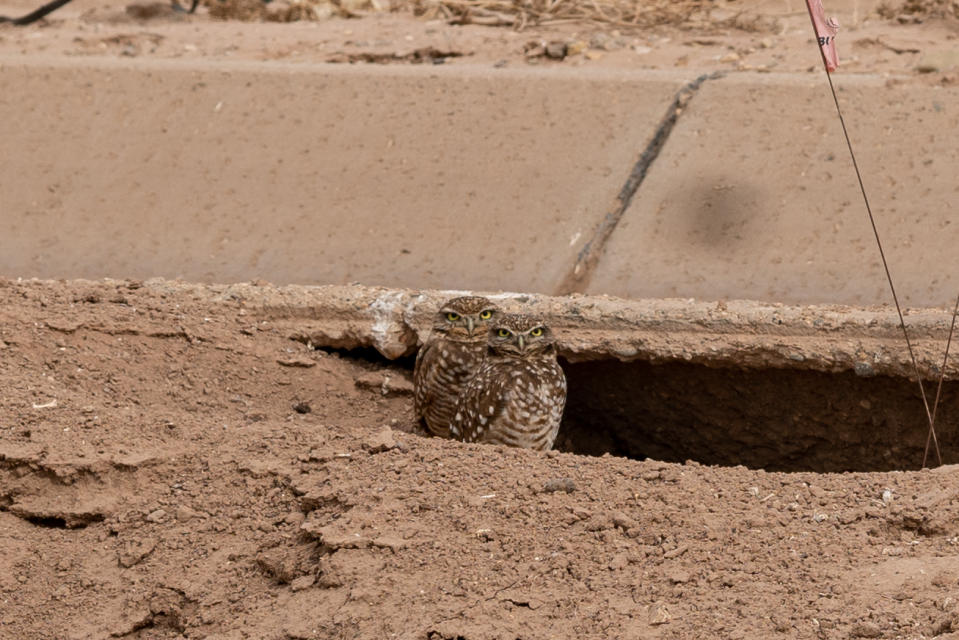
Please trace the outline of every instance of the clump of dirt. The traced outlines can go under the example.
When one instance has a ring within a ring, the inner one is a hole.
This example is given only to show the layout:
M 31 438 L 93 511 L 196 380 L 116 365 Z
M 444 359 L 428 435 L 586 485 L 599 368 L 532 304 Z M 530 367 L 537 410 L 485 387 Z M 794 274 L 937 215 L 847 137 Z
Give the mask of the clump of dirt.
M 0 637 L 87 640 L 113 638 L 365 638 L 466 639 L 571 637 L 670 638 L 712 636 L 747 638 L 933 637 L 959 631 L 959 559 L 959 482 L 953 468 L 917 473 L 798 474 L 517 450 L 434 439 L 415 434 L 408 371 L 401 367 L 308 348 L 234 293 L 214 302 L 183 289 L 141 286 L 139 282 L 0 282 L 0 549 Z
M 917 23 L 929 18 L 946 18 L 959 19 L 959 1 L 955 0 L 902 0 L 897 2 L 893 1 L 882 3 L 877 10 L 878 14 L 885 19 L 896 20 L 903 23 Z

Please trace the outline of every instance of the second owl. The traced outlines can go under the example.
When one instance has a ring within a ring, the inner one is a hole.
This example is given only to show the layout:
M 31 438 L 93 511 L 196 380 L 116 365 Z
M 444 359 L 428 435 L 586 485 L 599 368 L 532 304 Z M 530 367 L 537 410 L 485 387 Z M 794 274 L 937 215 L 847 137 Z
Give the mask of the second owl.
M 452 437 L 467 442 L 484 442 L 548 451 L 556 439 L 566 399 L 566 379 L 557 361 L 554 341 L 550 329 L 534 317 L 518 315 L 503 315 L 496 318 L 489 329 L 487 359 L 466 385 L 457 402 L 450 427 Z

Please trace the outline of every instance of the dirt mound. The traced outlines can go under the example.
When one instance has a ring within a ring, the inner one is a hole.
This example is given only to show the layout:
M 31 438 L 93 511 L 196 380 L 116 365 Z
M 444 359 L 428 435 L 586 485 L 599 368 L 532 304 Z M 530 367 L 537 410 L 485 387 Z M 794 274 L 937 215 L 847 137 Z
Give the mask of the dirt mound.
M 430 439 L 414 433 L 407 369 L 310 349 L 270 322 L 255 318 L 238 299 L 215 305 L 182 292 L 164 294 L 136 283 L 4 283 L 0 284 L 0 450 L 0 634 L 4 638 L 363 638 L 734 637 L 945 637 L 959 628 L 959 561 L 955 561 L 959 488 L 953 467 L 934 472 L 830 475 L 792 474 L 555 453 L 545 454 Z
M 929 18 L 948 18 L 959 19 L 959 3 L 955 0 L 902 0 L 883 3 L 878 9 L 879 15 L 884 18 L 897 20 L 903 23 L 917 23 Z

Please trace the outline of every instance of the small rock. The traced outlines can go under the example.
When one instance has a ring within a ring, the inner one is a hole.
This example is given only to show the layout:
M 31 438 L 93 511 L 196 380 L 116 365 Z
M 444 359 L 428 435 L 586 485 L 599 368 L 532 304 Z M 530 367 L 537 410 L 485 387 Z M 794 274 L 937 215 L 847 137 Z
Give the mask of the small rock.
M 406 376 L 400 374 L 387 371 L 388 372 L 368 372 L 358 377 L 354 382 L 356 387 L 378 391 L 384 396 L 412 396 L 414 392 L 413 381 Z
M 393 436 L 393 430 L 389 427 L 383 427 L 380 431 L 366 439 L 363 446 L 372 454 L 379 453 L 391 450 L 398 446 Z
M 291 590 L 295 592 L 303 590 L 313 586 L 316 580 L 315 576 L 311 575 L 305 575 L 294 579 L 290 583 Z
M 572 507 L 572 515 L 579 520 L 585 520 L 591 517 L 592 513 L 588 510 L 580 506 Z
M 611 517 L 606 514 L 596 514 L 587 521 L 585 526 L 586 530 L 592 532 L 605 530 L 613 527 L 613 523 Z
M 607 34 L 601 32 L 595 34 L 591 37 L 589 42 L 589 46 L 594 49 L 606 49 L 607 44 L 612 41 L 612 38 Z
M 185 505 L 180 505 L 175 512 L 175 517 L 178 522 L 186 522 L 196 518 L 200 518 L 202 514 Z
M 309 368 L 315 366 L 316 362 L 313 360 L 304 356 L 295 356 L 287 358 L 281 358 L 276 361 L 280 366 L 289 367 Z
M 166 511 L 162 509 L 158 509 L 145 516 L 145 521 L 153 523 L 161 523 L 166 521 L 168 515 Z
M 485 542 L 490 542 L 495 540 L 495 536 L 494 532 L 490 529 L 483 528 L 475 531 L 475 535 L 481 540 Z
M 552 59 L 563 60 L 567 54 L 567 45 L 562 42 L 551 42 L 546 45 L 545 50 L 546 56 Z
M 601 59 L 603 57 L 603 53 L 598 51 L 592 50 L 587 50 L 584 55 L 587 59 L 593 61 Z
M 663 557 L 666 559 L 670 559 L 678 557 L 685 553 L 688 549 L 688 546 L 682 545 L 675 549 L 665 552 Z
M 544 42 L 538 41 L 529 41 L 524 48 L 524 52 L 527 58 L 536 58 L 546 55 L 546 46 Z
M 393 536 L 382 536 L 373 540 L 371 544 L 375 547 L 391 549 L 394 552 L 407 546 L 407 542 L 401 538 Z
M 590 48 L 608 51 L 612 51 L 623 48 L 627 44 L 624 39 L 615 35 L 609 35 L 602 33 L 600 33 L 593 36 L 590 40 Z
M 560 492 L 571 493 L 577 490 L 576 482 L 569 478 L 555 478 L 546 481 L 543 487 L 543 492 L 546 493 Z
M 279 584 L 288 584 L 292 582 L 296 573 L 297 568 L 291 558 L 279 550 L 274 549 L 258 554 L 255 560 L 256 565 L 265 573 L 273 578 Z
M 125 568 L 129 568 L 137 564 L 153 552 L 157 545 L 157 540 L 153 538 L 143 538 L 143 539 L 130 542 L 118 554 L 118 563 Z
M 626 531 L 638 527 L 636 521 L 624 513 L 617 511 L 612 514 L 613 525 Z
M 653 625 L 660 625 L 668 623 L 672 618 L 665 604 L 660 603 L 656 603 L 649 606 L 648 615 L 648 624 Z
M 348 533 L 339 530 L 332 525 L 322 526 L 317 526 L 318 522 L 311 520 L 307 520 L 300 528 L 304 531 L 316 537 L 320 543 L 334 550 L 343 549 L 362 549 L 369 548 L 372 543 L 370 539 L 360 535 L 359 533 Z
M 851 635 L 854 637 L 871 638 L 877 638 L 881 636 L 881 630 L 879 626 L 874 623 L 867 621 L 859 622 L 854 625 L 851 631 Z
M 297 525 L 301 525 L 305 520 L 305 514 L 301 511 L 291 511 L 284 519 L 285 524 Z
M 298 402 L 291 407 L 296 413 L 303 414 L 307 414 L 311 413 L 312 409 L 310 404 L 306 402 Z
M 682 570 L 676 569 L 667 572 L 666 577 L 672 584 L 683 584 L 691 581 L 691 576 L 689 572 Z
M 45 325 L 52 330 L 64 333 L 71 334 L 83 326 L 82 322 L 67 320 L 48 320 Z
M 734 52 L 731 52 L 719 58 L 719 62 L 726 63 L 735 62 L 741 59 L 740 55 Z

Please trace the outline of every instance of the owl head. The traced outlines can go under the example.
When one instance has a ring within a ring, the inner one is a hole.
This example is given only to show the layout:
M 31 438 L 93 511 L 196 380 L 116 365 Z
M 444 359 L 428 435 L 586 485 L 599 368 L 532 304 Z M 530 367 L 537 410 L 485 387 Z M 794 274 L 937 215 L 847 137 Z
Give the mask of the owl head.
M 445 334 L 449 338 L 457 340 L 483 342 L 486 338 L 489 324 L 499 313 L 498 307 L 486 298 L 478 296 L 465 296 L 451 299 L 442 306 L 435 319 L 433 327 L 435 331 Z
M 515 314 L 504 314 L 497 317 L 490 327 L 488 338 L 488 344 L 491 354 L 500 356 L 525 357 L 554 352 L 555 348 L 551 330 L 538 318 L 531 316 Z

